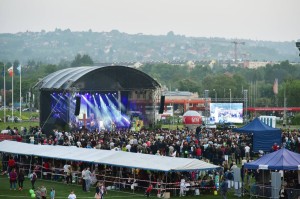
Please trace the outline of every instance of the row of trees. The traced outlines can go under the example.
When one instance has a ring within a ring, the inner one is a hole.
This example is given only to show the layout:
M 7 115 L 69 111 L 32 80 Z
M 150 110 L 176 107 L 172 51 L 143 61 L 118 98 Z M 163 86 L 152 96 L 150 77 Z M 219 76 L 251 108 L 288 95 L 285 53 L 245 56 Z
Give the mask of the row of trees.
M 288 107 L 300 106 L 300 75 L 300 65 L 292 65 L 287 60 L 278 64 L 270 65 L 256 69 L 249 69 L 227 65 L 226 67 L 216 64 L 212 67 L 205 65 L 197 65 L 192 68 L 187 65 L 153 64 L 145 64 L 138 69 L 143 71 L 158 81 L 162 85 L 166 86 L 170 90 L 174 90 L 198 92 L 199 96 L 203 96 L 205 90 L 209 90 L 209 97 L 228 98 L 230 94 L 232 98 L 243 98 L 243 90 L 248 90 L 248 106 L 284 106 L 284 92 L 286 96 L 286 103 Z M 72 62 L 65 62 L 57 65 L 53 64 L 45 64 L 31 60 L 26 64 L 22 66 L 22 96 L 26 96 L 26 93 L 30 91 L 38 81 L 47 75 L 61 69 L 69 67 L 95 65 L 89 55 L 82 55 L 78 54 Z M 14 99 L 19 102 L 19 78 L 14 78 Z M 6 67 L 6 73 L 8 67 L 12 66 L 16 67 L 20 64 L 17 60 L 12 63 L 8 62 L 6 63 L 0 62 L 0 68 Z M 272 87 L 276 78 L 278 78 L 279 86 L 279 90 L 278 95 L 274 95 Z M 11 79 L 7 75 L 6 82 L 6 90 L 11 89 Z M 3 73 L 0 78 L 0 88 L 3 88 Z M 7 102 L 11 104 L 11 97 L 7 96 Z
M 216 95 L 220 98 L 229 98 L 230 93 L 232 98 L 243 98 L 243 90 L 248 90 L 249 106 L 257 106 L 261 107 L 270 106 L 284 106 L 284 89 L 285 91 L 287 106 L 291 107 L 296 106 L 300 106 L 300 91 L 300 65 L 292 65 L 287 60 L 278 64 L 270 65 L 256 69 L 251 69 L 239 67 L 231 66 L 224 67 L 217 64 L 212 67 L 208 66 L 197 65 L 193 68 L 189 68 L 188 66 L 178 66 L 163 64 L 152 65 L 148 64 L 141 67 L 141 70 L 158 80 L 162 85 L 166 85 L 170 91 L 176 89 L 184 91 L 198 92 L 199 96 L 204 96 L 204 90 L 209 90 L 209 96 L 213 99 Z M 279 85 L 279 91 L 277 96 L 273 92 L 273 86 L 276 78 L 278 79 Z

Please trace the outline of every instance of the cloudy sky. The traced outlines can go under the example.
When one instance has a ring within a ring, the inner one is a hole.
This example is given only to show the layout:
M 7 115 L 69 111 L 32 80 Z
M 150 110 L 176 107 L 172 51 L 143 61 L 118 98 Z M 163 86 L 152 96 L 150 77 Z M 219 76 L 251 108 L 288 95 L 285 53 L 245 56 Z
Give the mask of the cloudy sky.
M 175 34 L 200 37 L 218 37 L 259 40 L 286 41 L 296 40 L 300 39 L 300 0 L 0 0 L 0 33 L 12 33 L 28 31 L 42 31 L 40 30 L 52 31 L 56 28 L 65 29 L 70 29 L 73 31 L 86 31 L 90 29 L 96 32 L 109 31 L 116 29 L 122 32 L 133 34 L 138 33 L 158 35 L 164 35 L 168 32 L 173 30 Z

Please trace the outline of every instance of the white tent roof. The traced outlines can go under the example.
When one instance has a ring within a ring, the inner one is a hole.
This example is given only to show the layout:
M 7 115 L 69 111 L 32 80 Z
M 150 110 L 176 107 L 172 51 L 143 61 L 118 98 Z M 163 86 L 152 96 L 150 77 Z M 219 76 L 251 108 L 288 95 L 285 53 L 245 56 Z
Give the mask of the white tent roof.
M 220 167 L 197 159 L 181 158 L 177 158 L 164 156 L 150 155 L 146 154 L 125 152 L 121 151 L 114 151 L 94 149 L 81 148 L 65 146 L 37 145 L 5 140 L 5 141 L 0 142 L 0 151 L 8 153 L 17 154 L 37 156 L 49 158 L 70 160 L 77 161 L 82 161 L 100 164 L 104 164 L 116 166 L 120 167 L 137 168 L 148 170 L 167 171 L 165 172 L 178 171 L 206 170 L 212 170 Z

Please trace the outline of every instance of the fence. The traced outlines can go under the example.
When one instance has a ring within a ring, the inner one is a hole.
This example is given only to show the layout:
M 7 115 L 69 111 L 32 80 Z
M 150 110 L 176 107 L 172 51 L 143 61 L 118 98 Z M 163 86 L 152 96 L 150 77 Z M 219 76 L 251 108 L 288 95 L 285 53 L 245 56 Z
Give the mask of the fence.
M 258 184 L 252 184 L 250 187 L 250 197 L 253 198 L 253 197 L 258 198 L 256 197 L 263 198 L 272 198 L 272 188 L 273 190 L 272 186 L 268 185 Z M 300 199 L 300 189 L 290 188 L 285 188 L 285 190 L 287 194 L 287 199 Z M 276 192 L 279 193 L 280 191 L 280 189 L 275 189 L 275 194 Z

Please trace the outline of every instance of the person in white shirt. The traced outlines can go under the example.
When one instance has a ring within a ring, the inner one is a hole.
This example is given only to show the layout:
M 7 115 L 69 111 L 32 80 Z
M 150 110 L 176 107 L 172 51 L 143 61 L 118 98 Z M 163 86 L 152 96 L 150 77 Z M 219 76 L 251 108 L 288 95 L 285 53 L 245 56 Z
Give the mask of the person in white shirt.
M 128 152 L 130 152 L 131 148 L 131 145 L 129 144 L 127 144 L 126 147 L 125 147 Z
M 82 190 L 85 191 L 86 191 L 86 187 L 85 176 L 86 169 L 85 167 L 82 171 Z
M 90 190 L 89 191 L 91 184 L 91 175 L 90 168 L 88 167 L 85 172 L 85 178 L 84 176 L 86 187 L 86 191 L 89 192 Z
M 76 199 L 76 194 L 75 196 L 74 191 L 71 191 L 71 192 L 68 197 L 68 199 Z
M 63 168 L 64 169 L 65 181 L 66 183 L 66 179 L 67 175 L 69 172 L 70 165 L 66 162 L 66 163 Z
M 250 160 L 250 148 L 248 144 L 247 144 L 244 149 L 245 149 L 245 156 L 247 161 Z

